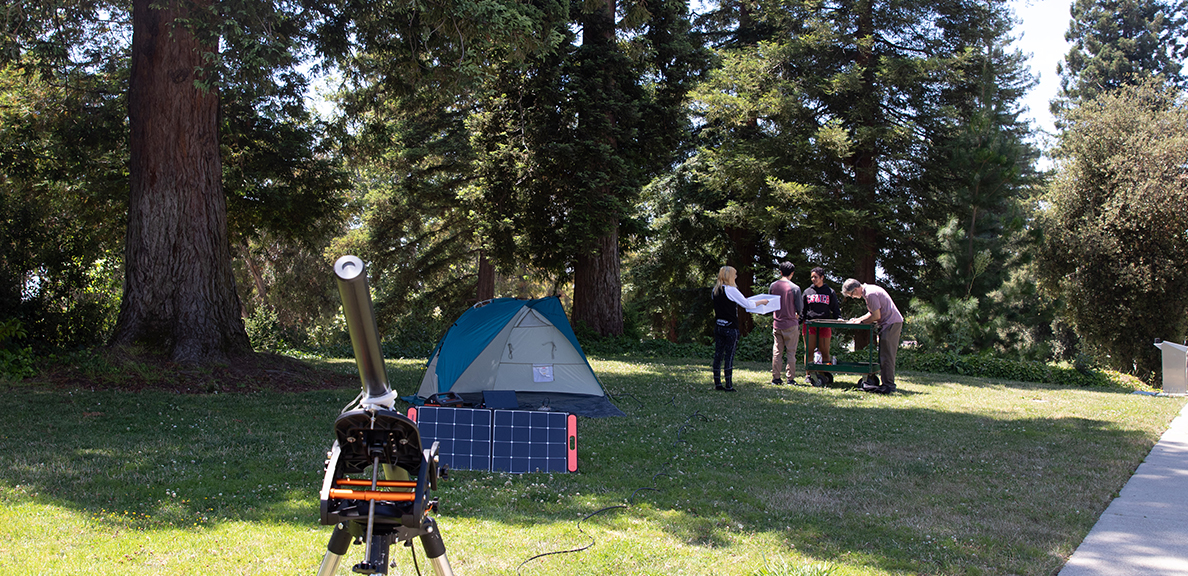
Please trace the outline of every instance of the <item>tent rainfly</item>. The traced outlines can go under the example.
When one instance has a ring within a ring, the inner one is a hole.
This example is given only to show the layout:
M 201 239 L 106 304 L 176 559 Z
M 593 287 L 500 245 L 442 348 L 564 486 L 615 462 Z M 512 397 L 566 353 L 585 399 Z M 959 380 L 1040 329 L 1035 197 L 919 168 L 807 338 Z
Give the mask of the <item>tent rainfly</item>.
M 532 300 L 501 298 L 479 303 L 462 314 L 432 351 L 416 400 L 422 401 L 437 393 L 454 392 L 475 403 L 483 391 L 514 391 L 522 408 L 536 408 L 543 404 L 552 408 L 590 416 L 624 415 L 607 400 L 605 392 L 581 349 L 558 298 L 554 296 Z

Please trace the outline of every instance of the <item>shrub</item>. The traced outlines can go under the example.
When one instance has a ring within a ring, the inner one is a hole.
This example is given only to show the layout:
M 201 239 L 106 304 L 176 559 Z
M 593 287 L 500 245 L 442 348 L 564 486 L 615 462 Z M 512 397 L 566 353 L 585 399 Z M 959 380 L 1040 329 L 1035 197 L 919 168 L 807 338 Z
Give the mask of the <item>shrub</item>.
M 33 376 L 37 374 L 35 358 L 31 347 L 27 346 L 23 347 L 17 346 L 16 342 L 25 338 L 26 334 L 20 321 L 13 318 L 0 323 L 0 377 L 16 379 L 21 379 Z

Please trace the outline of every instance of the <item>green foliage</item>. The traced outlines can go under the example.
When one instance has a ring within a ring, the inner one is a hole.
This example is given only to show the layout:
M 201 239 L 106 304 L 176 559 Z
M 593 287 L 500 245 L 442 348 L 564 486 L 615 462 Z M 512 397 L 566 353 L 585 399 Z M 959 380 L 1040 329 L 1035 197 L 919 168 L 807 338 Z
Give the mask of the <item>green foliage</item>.
M 126 155 L 118 147 L 126 143 L 125 100 L 119 93 L 125 83 L 125 70 L 116 63 L 88 70 L 62 69 L 59 74 L 42 75 L 29 62 L 29 67 L 0 66 L 0 183 L 0 315 L 21 318 L 31 346 L 40 351 L 61 346 L 90 346 L 103 341 L 114 322 L 123 272 L 119 248 L 122 244 L 127 192 Z
M 797 564 L 792 564 L 785 560 L 771 561 L 764 557 L 764 566 L 753 573 L 753 576 L 831 576 L 837 572 L 837 566 L 827 562 L 818 563 L 814 562 L 808 562 Z
M 1063 303 L 1040 295 L 1035 284 L 1036 269 L 1033 231 L 1029 228 L 1001 230 L 994 239 L 969 237 L 954 218 L 936 234 L 941 253 L 936 258 L 939 265 L 930 268 L 926 276 L 929 297 L 912 297 L 907 313 L 911 334 L 923 349 L 958 354 L 990 352 L 1006 357 L 1044 361 L 1071 359 L 1078 351 L 1074 343 L 1058 338 L 1059 324 L 1055 321 Z M 992 246 L 971 254 L 975 240 Z
M 20 321 L 16 319 L 8 319 L 0 322 L 0 379 L 20 379 L 33 376 L 37 373 L 34 354 L 31 347 L 18 345 L 18 342 L 25 338 L 26 334 Z
M 1064 39 L 1073 44 L 1062 63 L 1058 64 L 1057 72 L 1061 77 L 1061 89 L 1058 99 L 1053 102 L 1053 111 L 1058 111 L 1123 86 L 1140 82 L 1153 75 L 1161 75 L 1169 81 L 1179 82 L 1186 37 L 1184 4 L 1177 0 L 1076 0 L 1071 7 L 1071 19 Z
M 986 328 L 980 321 L 978 306 L 979 302 L 977 298 L 956 298 L 943 294 L 936 303 L 924 302 L 916 298 L 912 299 L 910 320 L 914 335 L 925 348 L 945 351 L 950 350 L 956 353 L 966 353 L 972 351 L 975 343 L 982 340 Z
M 1182 264 L 1188 259 L 1188 184 L 1183 177 L 1183 158 L 1188 157 L 1188 107 L 1180 91 L 1147 81 L 1139 86 L 1122 88 L 1084 102 L 1064 115 L 1067 127 L 1055 152 L 1060 171 L 1049 189 L 1043 221 L 1044 233 L 1039 277 L 1067 302 L 1067 315 L 1089 351 L 1104 365 L 1148 379 L 1159 369 L 1159 354 L 1149 343 L 1156 338 L 1179 342 L 1188 332 L 1188 321 L 1183 296 L 1188 290 L 1188 272 Z
M 250 315 L 244 318 L 245 328 L 253 350 L 277 352 L 288 348 L 282 327 L 278 321 L 276 311 L 268 306 L 258 306 Z

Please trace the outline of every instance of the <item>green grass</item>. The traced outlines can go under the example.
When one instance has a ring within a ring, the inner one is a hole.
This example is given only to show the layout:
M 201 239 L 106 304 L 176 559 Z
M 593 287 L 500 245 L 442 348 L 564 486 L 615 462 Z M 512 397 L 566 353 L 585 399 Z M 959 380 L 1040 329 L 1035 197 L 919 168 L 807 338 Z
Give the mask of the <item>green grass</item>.
M 441 489 L 441 525 L 453 566 L 458 575 L 681 574 L 769 575 L 944 574 L 1052 574 L 1062 565 L 1183 405 L 1185 400 L 1131 394 L 1125 388 L 1079 388 L 919 373 L 901 374 L 898 394 L 886 398 L 840 388 L 772 387 L 766 365 L 745 363 L 735 368 L 736 394 L 714 393 L 705 361 L 593 361 L 596 370 L 627 418 L 579 419 L 579 473 L 511 475 L 456 470 Z M 331 530 L 318 524 L 318 493 L 333 420 L 358 389 L 313 392 L 189 395 L 48 390 L 8 382 L 0 418 L 0 576 L 55 572 L 96 574 L 314 574 Z M 390 380 L 400 393 L 411 393 L 420 379 L 423 361 L 388 361 Z M 393 548 L 394 575 L 415 573 L 407 549 Z M 537 554 L 581 548 L 593 542 L 587 550 L 526 561 Z M 344 560 L 341 575 L 362 556 L 356 545 Z M 350 360 L 323 363 L 346 372 L 354 368 Z M 421 571 L 430 573 L 418 545 Z

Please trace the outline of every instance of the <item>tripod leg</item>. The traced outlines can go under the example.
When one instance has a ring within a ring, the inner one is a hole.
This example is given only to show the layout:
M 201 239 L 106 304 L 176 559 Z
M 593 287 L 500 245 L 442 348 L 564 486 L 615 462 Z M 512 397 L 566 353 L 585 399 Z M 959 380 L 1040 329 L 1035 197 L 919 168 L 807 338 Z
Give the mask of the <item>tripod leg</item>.
M 432 518 L 426 518 L 424 526 L 427 532 L 420 536 L 421 542 L 427 557 L 432 565 L 434 572 L 437 576 L 454 576 L 447 557 L 444 542 L 441 536 L 436 523 Z
M 351 537 L 345 524 L 341 523 L 336 525 L 332 533 L 325 555 L 316 576 L 332 576 L 337 570 L 342 557 L 347 551 L 351 543 Z

